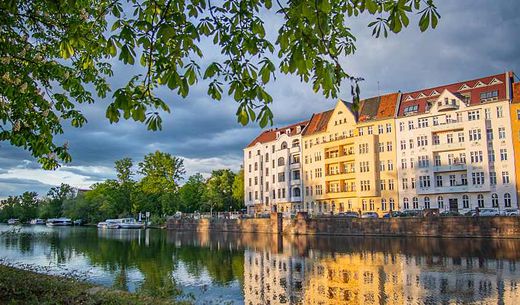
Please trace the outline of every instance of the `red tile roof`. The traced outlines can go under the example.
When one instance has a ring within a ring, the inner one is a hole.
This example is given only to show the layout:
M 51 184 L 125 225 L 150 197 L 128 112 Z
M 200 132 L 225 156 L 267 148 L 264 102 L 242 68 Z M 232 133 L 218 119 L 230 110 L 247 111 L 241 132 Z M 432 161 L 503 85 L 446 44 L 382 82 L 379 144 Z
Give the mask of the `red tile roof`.
M 513 91 L 512 95 L 513 99 L 513 103 L 520 103 L 520 82 L 515 82 L 517 83 L 513 83 Z
M 304 128 L 310 122 L 308 121 L 303 121 L 298 123 L 297 123 L 283 127 L 272 129 L 266 130 L 264 131 L 258 136 L 248 145 L 247 144 L 247 148 L 251 147 L 257 144 L 258 143 L 265 143 L 270 142 L 276 140 L 276 133 L 279 132 L 282 134 L 285 134 L 287 129 L 291 129 L 291 135 L 295 135 L 299 133 L 295 130 L 299 126 L 301 127 L 300 132 L 301 133 L 302 132 Z
M 398 113 L 398 116 L 404 116 L 404 109 L 409 106 L 419 105 L 416 114 L 420 114 L 425 112 L 427 101 L 435 98 L 445 90 L 447 90 L 453 93 L 459 92 L 463 94 L 468 93 L 471 95 L 470 100 L 470 104 L 473 105 L 480 104 L 480 94 L 484 92 L 498 90 L 498 99 L 501 100 L 506 98 L 506 92 L 507 82 L 506 73 L 510 78 L 511 72 L 493 75 L 477 79 L 459 82 L 427 89 L 423 89 L 411 92 L 403 93 Z
M 384 95 L 367 99 L 360 101 L 359 122 L 363 122 L 388 118 L 394 117 L 397 104 L 398 104 L 399 93 L 392 93 Z
M 328 122 L 333 112 L 333 109 L 324 112 L 313 114 L 306 129 L 304 130 L 303 134 L 304 136 L 325 131 L 328 124 Z

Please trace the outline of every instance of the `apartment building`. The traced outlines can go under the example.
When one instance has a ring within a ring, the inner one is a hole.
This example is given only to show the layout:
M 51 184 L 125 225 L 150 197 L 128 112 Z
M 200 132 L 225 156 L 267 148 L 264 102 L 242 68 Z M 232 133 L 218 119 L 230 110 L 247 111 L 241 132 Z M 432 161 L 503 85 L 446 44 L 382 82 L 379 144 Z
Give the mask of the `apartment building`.
M 512 73 L 504 73 L 483 78 L 406 93 L 403 93 L 396 120 L 397 134 L 397 153 L 400 209 L 424 209 L 437 208 L 442 211 L 446 210 L 462 212 L 477 208 L 492 207 L 502 209 L 517 205 L 515 165 L 510 118 L 511 85 Z
M 395 93 L 360 101 L 359 110 L 354 109 L 351 103 L 339 100 L 333 110 L 313 115 L 302 137 L 303 144 L 304 202 L 302 210 L 315 214 L 335 214 L 348 211 L 373 211 L 381 213 L 394 209 L 398 199 L 397 188 L 397 174 L 395 165 L 396 155 L 394 116 L 399 100 L 399 94 Z
M 513 84 L 513 88 L 512 93 L 513 93 L 510 113 L 510 117 L 512 130 L 512 139 L 514 150 L 515 169 L 516 175 L 516 184 L 517 198 L 520 198 L 520 82 L 518 82 Z
M 309 122 L 306 121 L 280 128 L 272 129 L 263 132 L 244 149 L 244 167 L 245 205 L 249 214 L 277 211 L 282 212 L 300 210 L 302 202 L 302 197 L 301 160 L 301 133 Z

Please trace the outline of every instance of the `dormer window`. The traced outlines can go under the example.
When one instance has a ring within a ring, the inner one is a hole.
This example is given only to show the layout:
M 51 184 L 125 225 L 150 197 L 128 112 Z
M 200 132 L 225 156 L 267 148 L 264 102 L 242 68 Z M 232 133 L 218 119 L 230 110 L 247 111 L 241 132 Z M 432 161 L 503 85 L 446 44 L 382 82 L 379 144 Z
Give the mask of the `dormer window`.
M 291 129 L 286 129 L 286 134 L 289 135 L 291 134 Z
M 279 130 L 276 134 L 276 138 L 277 140 L 280 136 L 280 134 Z

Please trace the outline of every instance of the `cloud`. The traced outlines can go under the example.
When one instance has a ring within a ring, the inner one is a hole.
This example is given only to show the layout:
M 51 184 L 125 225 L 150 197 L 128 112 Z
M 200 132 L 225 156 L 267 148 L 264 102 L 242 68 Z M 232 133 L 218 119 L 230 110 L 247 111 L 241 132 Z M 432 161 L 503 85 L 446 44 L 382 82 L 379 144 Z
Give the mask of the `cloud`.
M 27 189 L 45 187 L 63 182 L 78 186 L 87 186 L 97 181 L 115 177 L 113 162 L 124 157 L 131 157 L 136 165 L 147 153 L 159 150 L 183 157 L 188 175 L 199 172 L 209 175 L 213 169 L 228 168 L 238 170 L 242 161 L 242 149 L 262 130 L 254 124 L 243 127 L 237 123 L 235 114 L 237 105 L 231 98 L 224 96 L 222 101 L 213 101 L 206 95 L 207 83 L 202 81 L 190 91 L 188 98 L 184 99 L 162 87 L 157 93 L 167 101 L 172 110 L 170 114 L 163 114 L 163 131 L 149 132 L 143 124 L 123 120 L 116 124 L 110 124 L 105 117 L 105 109 L 110 100 L 106 99 L 93 104 L 79 106 L 89 121 L 85 127 L 78 129 L 67 126 L 58 138 L 59 142 L 68 142 L 74 160 L 57 171 L 41 171 L 28 152 L 10 146 L 5 142 L 0 142 L 0 162 L 1 196 L 10 192 L 21 192 Z M 366 78 L 361 84 L 362 96 L 367 97 L 390 92 L 413 90 L 513 70 L 520 71 L 520 40 L 516 39 L 520 21 L 520 1 L 514 0 L 489 1 L 481 0 L 463 0 L 457 1 L 437 1 L 442 16 L 437 29 L 421 33 L 417 25 L 420 16 L 412 17 L 409 27 L 396 35 L 391 34 L 389 38 L 374 39 L 367 25 L 374 17 L 349 18 L 347 22 L 358 39 L 356 54 L 340 60 L 352 75 Z M 275 125 L 281 126 L 310 118 L 313 112 L 318 112 L 333 108 L 335 101 L 313 92 L 311 84 L 302 84 L 297 76 L 278 74 L 276 81 L 267 87 L 274 100 L 272 107 Z M 120 85 L 135 68 L 125 66 L 115 62 L 113 84 Z M 265 14 L 268 37 L 274 37 L 280 25 L 280 18 Z M 219 57 L 218 53 L 212 52 L 212 43 L 205 42 L 206 62 Z M 350 84 L 344 83 L 340 98 L 349 99 Z M 21 179 L 26 182 L 23 190 L 13 179 Z

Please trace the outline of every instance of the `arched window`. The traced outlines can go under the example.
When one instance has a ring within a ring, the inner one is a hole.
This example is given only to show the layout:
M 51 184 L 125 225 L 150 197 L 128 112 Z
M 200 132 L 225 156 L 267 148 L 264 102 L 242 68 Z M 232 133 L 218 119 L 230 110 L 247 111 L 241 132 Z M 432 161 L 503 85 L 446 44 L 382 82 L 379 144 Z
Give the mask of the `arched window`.
M 493 195 L 492 193 L 492 206 L 494 207 L 498 207 L 499 205 L 498 200 L 498 196 L 495 192 Z
M 283 157 L 279 157 L 281 158 L 278 158 L 278 166 L 283 166 L 285 165 L 285 161 Z
M 300 140 L 296 139 L 292 141 L 292 147 L 299 147 L 299 141 Z
M 412 201 L 413 203 L 413 209 L 418 209 L 418 199 L 417 197 L 413 197 Z
M 395 209 L 395 203 L 393 198 L 392 198 L 389 200 L 390 210 L 394 211 Z
M 484 206 L 484 198 L 482 194 L 479 194 L 477 197 L 478 206 L 479 208 L 483 208 Z
M 505 207 L 511 207 L 511 195 L 509 193 L 505 193 L 504 196 L 504 201 Z
M 381 199 L 381 210 L 384 211 L 386 210 L 386 199 Z
M 469 199 L 468 195 L 463 195 L 462 202 L 463 200 L 463 208 L 469 208 Z
M 430 209 L 430 199 L 429 197 L 425 197 L 424 200 L 424 208 L 426 209 Z
M 443 197 L 442 196 L 438 196 L 437 200 L 437 204 L 439 209 L 443 209 L 444 207 Z
M 409 209 L 409 202 L 408 198 L 404 198 L 403 201 L 404 209 L 406 209 L 404 210 Z
M 287 149 L 287 144 L 284 140 L 284 142 L 282 142 L 281 147 L 281 149 Z
M 300 197 L 301 195 L 301 191 L 299 187 L 295 187 L 294 189 L 293 187 L 293 197 Z

